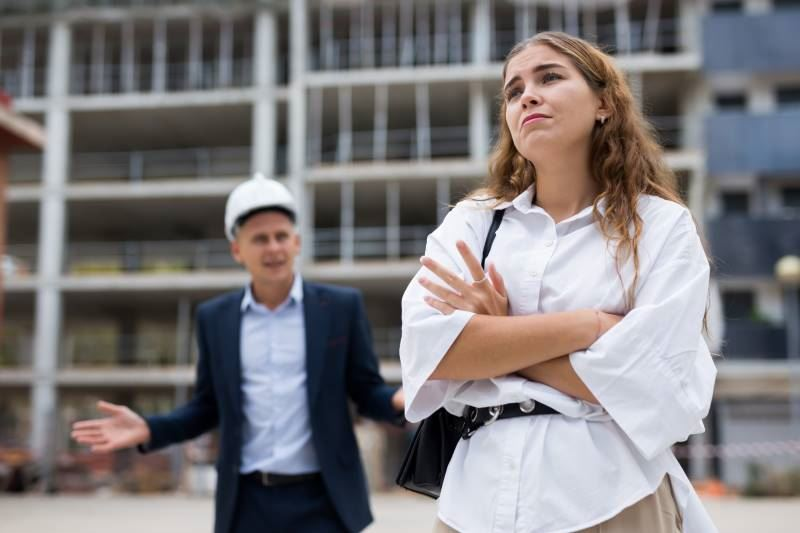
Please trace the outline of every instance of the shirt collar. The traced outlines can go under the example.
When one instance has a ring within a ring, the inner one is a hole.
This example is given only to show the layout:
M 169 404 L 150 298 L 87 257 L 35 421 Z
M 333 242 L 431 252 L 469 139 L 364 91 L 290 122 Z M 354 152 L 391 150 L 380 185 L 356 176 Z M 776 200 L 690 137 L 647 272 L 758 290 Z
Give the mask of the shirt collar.
M 295 273 L 293 284 L 288 297 L 286 301 L 279 306 L 280 308 L 288 303 L 302 303 L 303 299 L 303 282 L 302 277 L 299 273 Z M 244 312 L 254 305 L 259 304 L 255 300 L 252 291 L 251 283 L 247 283 L 245 290 L 240 306 L 241 311 Z
M 531 185 L 511 201 L 505 201 L 494 207 L 495 210 L 500 209 L 505 209 L 511 206 L 522 213 L 540 212 L 546 215 L 546 211 L 533 203 L 534 185 Z M 590 205 L 568 218 L 559 223 L 576 221 L 593 215 L 593 205 Z M 598 211 L 602 217 L 605 212 L 606 202 L 606 198 L 601 198 L 597 205 Z

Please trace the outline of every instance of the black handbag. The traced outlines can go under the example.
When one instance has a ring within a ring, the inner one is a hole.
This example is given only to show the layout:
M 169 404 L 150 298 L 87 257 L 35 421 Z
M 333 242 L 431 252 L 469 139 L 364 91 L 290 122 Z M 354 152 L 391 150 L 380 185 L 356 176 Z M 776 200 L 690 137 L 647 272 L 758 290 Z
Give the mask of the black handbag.
M 441 407 L 429 417 L 421 422 L 407 451 L 396 480 L 397 484 L 407 489 L 437 499 L 439 496 L 447 468 L 459 440 L 464 433 L 465 421 L 463 417 L 453 415 Z M 483 249 L 481 264 L 485 269 L 485 261 L 491 249 L 497 231 L 506 210 L 500 209 L 494 211 L 493 219 Z

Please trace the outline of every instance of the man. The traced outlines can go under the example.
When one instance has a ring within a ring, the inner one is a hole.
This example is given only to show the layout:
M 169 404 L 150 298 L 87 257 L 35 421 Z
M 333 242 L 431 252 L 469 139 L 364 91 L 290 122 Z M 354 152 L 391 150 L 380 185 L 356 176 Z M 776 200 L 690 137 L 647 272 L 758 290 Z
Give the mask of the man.
M 144 453 L 195 437 L 215 427 L 220 427 L 215 533 L 248 532 L 359 532 L 371 522 L 365 479 L 346 398 L 351 398 L 364 415 L 380 420 L 397 422 L 403 410 L 403 392 L 386 386 L 380 375 L 371 345 L 371 337 L 360 294 L 356 290 L 304 282 L 294 267 L 301 240 L 295 228 L 296 207 L 290 192 L 278 182 L 257 175 L 236 187 L 227 200 L 224 226 L 233 257 L 248 270 L 252 282 L 245 288 L 201 303 L 197 313 L 199 357 L 193 400 L 167 414 L 143 418 L 126 407 L 102 402 L 97 407 L 109 417 L 74 423 L 72 437 L 101 453 L 136 445 Z

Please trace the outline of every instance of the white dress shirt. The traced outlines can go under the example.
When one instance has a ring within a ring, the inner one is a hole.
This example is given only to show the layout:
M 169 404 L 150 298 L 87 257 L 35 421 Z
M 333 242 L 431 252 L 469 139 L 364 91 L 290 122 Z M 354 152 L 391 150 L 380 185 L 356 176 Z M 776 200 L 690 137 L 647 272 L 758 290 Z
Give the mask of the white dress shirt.
M 274 473 L 293 474 L 316 472 L 320 469 L 312 441 L 306 385 L 307 381 L 302 277 L 296 274 L 288 299 L 273 310 L 255 301 L 249 284 L 241 302 L 242 316 L 240 339 L 241 361 L 241 384 L 244 420 L 242 454 L 240 472 L 266 471 Z
M 543 533 L 572 532 L 603 522 L 656 490 L 664 476 L 669 474 L 686 533 L 705 533 L 716 530 L 671 450 L 671 445 L 705 429 L 701 420 L 709 410 L 716 370 L 701 332 L 708 290 L 709 265 L 689 211 L 680 205 L 655 197 L 642 195 L 637 209 L 645 224 L 639 245 L 640 268 L 635 304 L 622 321 L 585 350 L 569 354 L 574 369 L 603 407 L 573 398 L 546 385 L 514 376 L 468 381 L 427 379 L 474 314 L 461 310 L 445 316 L 423 302 L 427 291 L 417 283 L 420 275 L 440 281 L 432 272 L 421 268 L 405 292 L 402 301 L 402 337 L 400 351 L 408 420 L 419 421 L 443 406 L 456 415 L 467 405 L 482 407 L 535 399 L 563 413 L 501 420 L 478 430 L 469 440 L 460 440 L 446 474 L 438 506 L 439 519 L 462 533 Z M 507 208 L 486 264 L 493 262 L 506 283 L 511 316 L 592 308 L 613 314 L 625 314 L 625 290 L 634 278 L 631 259 L 618 272 L 614 252 L 593 220 L 592 206 L 557 224 L 543 209 L 532 204 L 532 188 L 495 209 Z M 464 240 L 479 259 L 492 218 L 491 202 L 469 201 L 460 202 L 429 237 L 425 254 L 472 282 L 455 241 Z

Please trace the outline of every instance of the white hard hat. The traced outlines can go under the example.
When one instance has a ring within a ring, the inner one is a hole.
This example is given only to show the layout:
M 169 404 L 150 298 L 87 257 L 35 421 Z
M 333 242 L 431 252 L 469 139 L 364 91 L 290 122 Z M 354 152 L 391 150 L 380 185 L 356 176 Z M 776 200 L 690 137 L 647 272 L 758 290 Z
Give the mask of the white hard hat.
M 228 196 L 225 212 L 225 234 L 230 241 L 234 241 L 237 221 L 243 216 L 254 211 L 269 208 L 278 208 L 288 211 L 294 217 L 296 213 L 296 208 L 294 200 L 288 189 L 282 184 L 272 179 L 268 179 L 259 173 L 255 173 L 252 178 L 238 185 Z

